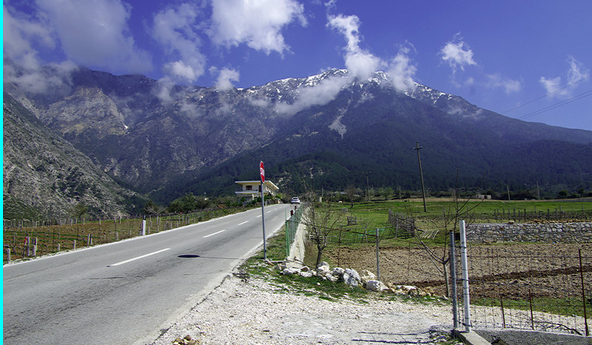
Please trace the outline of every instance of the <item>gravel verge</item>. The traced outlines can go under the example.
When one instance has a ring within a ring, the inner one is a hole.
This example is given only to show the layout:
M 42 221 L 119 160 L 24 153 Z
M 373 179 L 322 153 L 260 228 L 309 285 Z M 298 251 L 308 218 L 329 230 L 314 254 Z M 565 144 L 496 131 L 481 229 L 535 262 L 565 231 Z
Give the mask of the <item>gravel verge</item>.
M 244 279 L 234 276 L 228 276 L 222 283 L 200 303 L 162 334 L 152 345 L 170 345 L 178 338 L 183 338 L 188 335 L 199 344 L 337 344 L 416 343 L 426 344 L 443 342 L 452 327 L 450 306 L 380 299 L 370 297 L 363 300 L 353 299 L 347 297 L 332 301 L 322 299 L 314 295 L 292 292 L 286 287 L 259 277 Z

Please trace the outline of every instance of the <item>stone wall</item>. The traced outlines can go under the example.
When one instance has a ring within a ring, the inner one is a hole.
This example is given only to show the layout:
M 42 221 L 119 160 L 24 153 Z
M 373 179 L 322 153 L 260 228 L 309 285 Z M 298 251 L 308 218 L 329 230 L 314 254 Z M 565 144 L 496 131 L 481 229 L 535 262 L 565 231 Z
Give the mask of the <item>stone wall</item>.
M 557 242 L 570 243 L 592 242 L 592 223 L 588 222 L 573 222 L 571 223 L 501 223 L 475 224 L 468 224 L 466 228 L 467 242 L 472 243 L 514 242 L 534 242 L 553 243 Z

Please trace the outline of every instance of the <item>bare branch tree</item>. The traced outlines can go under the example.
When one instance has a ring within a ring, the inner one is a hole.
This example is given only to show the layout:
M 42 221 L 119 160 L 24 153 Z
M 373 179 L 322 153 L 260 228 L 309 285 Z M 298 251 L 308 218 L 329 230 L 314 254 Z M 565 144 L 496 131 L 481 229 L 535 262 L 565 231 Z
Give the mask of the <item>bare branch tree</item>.
M 356 197 L 357 189 L 353 184 L 349 184 L 351 185 L 348 185 L 345 191 L 345 193 L 350 201 L 351 203 L 350 209 L 351 207 L 352 209 L 354 205 L 354 201 Z
M 317 250 L 316 267 L 317 267 L 321 264 L 323 252 L 327 245 L 330 234 L 343 225 L 343 212 L 341 212 L 339 208 L 333 206 L 331 202 L 320 202 L 318 196 L 313 191 L 307 190 L 306 195 L 306 200 L 307 210 L 303 212 L 302 223 L 306 226 L 310 240 L 315 244 Z
M 480 205 L 480 202 L 475 205 L 470 205 L 469 202 L 480 188 L 481 183 L 474 192 L 465 200 L 461 201 L 458 196 L 458 188 L 456 186 L 453 195 L 453 203 L 447 210 L 443 210 L 443 214 L 444 230 L 446 234 L 456 231 L 459 221 L 463 219 L 468 222 L 474 217 L 473 210 Z M 445 235 L 445 242 L 440 256 L 435 248 L 430 248 L 423 240 L 421 236 L 422 230 L 417 228 L 414 232 L 414 238 L 424 249 L 428 255 L 429 258 L 434 264 L 440 273 L 443 274 L 446 285 L 446 295 L 449 296 L 450 292 L 448 271 L 447 267 L 451 259 L 448 241 L 449 237 Z M 457 174 L 457 186 L 458 186 L 458 172 Z M 433 224 L 437 222 L 432 219 Z

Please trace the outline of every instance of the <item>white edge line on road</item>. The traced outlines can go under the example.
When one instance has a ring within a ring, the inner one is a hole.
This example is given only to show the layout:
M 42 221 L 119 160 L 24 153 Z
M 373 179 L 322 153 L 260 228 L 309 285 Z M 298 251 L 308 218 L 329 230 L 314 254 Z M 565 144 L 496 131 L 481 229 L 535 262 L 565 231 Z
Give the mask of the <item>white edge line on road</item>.
M 125 264 L 133 261 L 147 257 L 153 255 L 169 250 L 170 250 L 170 248 L 167 248 L 151 253 L 140 256 L 127 260 L 107 266 L 108 267 L 113 267 Z
M 248 223 L 250 221 L 245 221 L 240 223 L 239 222 L 238 226 Z
M 221 233 L 227 230 L 224 229 L 222 230 L 221 230 L 217 232 L 207 235 L 203 236 L 203 238 L 207 238 Z

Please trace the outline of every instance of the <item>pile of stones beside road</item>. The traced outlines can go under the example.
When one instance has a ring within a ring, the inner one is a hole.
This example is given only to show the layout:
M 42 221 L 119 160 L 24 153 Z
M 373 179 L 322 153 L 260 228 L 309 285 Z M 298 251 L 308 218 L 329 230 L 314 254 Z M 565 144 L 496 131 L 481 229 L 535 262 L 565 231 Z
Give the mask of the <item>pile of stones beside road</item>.
M 186 336 L 182 338 L 180 337 L 176 338 L 172 343 L 174 345 L 200 345 L 203 343 L 198 339 L 191 339 L 193 338 L 189 335 L 186 335 Z
M 330 270 L 330 266 L 327 262 L 322 262 L 317 269 L 310 269 L 308 266 L 296 264 L 288 264 L 284 262 L 277 265 L 281 273 L 285 275 L 299 275 L 306 278 L 317 277 L 334 282 L 343 282 L 352 287 L 361 287 L 370 291 L 395 293 L 395 294 L 415 296 L 432 296 L 433 294 L 429 288 L 420 289 L 415 286 L 407 285 L 398 285 L 386 284 L 378 280 L 375 274 L 367 270 L 363 270 L 361 276 L 355 269 L 336 267 Z

